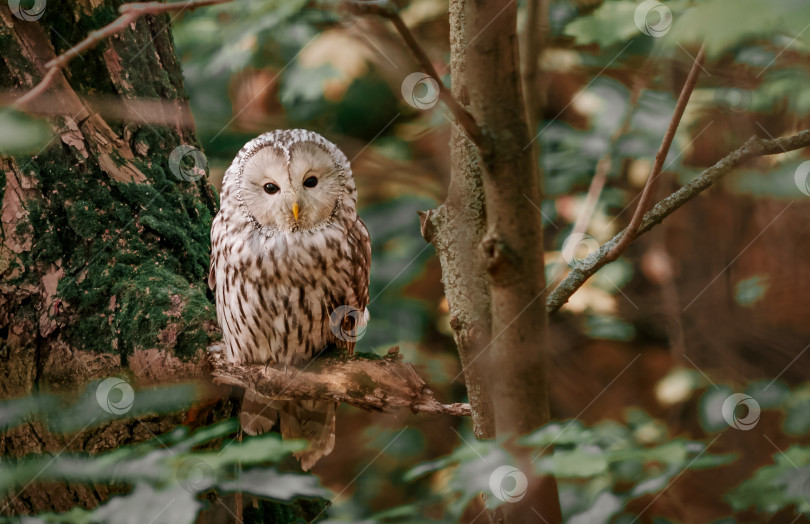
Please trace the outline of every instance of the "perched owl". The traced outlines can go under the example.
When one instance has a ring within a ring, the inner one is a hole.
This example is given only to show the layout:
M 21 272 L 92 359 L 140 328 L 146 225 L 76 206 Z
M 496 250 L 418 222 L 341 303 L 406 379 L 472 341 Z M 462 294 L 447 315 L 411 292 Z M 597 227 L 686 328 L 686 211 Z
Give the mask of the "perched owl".
M 353 351 L 356 333 L 368 320 L 367 304 L 371 251 L 368 230 L 356 212 L 356 190 L 348 159 L 335 145 L 313 132 L 302 130 L 277 130 L 257 137 L 242 148 L 223 177 L 221 206 L 211 228 L 212 253 L 208 285 L 215 291 L 217 312 L 229 361 L 304 366 L 330 344 Z M 266 432 L 280 419 L 282 437 L 308 439 L 309 447 L 297 455 L 306 471 L 334 448 L 335 404 L 315 401 L 275 401 L 249 390 L 244 395 L 240 417 L 243 430 L 251 435 Z

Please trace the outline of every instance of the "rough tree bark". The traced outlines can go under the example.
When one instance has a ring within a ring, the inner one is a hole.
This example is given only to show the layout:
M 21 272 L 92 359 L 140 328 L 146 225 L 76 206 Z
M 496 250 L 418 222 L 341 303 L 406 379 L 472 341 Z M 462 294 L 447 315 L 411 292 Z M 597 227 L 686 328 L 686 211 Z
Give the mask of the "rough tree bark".
M 545 357 L 547 350 L 542 226 L 541 218 L 532 205 L 543 201 L 536 153 L 533 147 L 523 99 L 516 29 L 517 5 L 492 1 L 470 2 L 455 0 L 450 3 L 451 67 L 454 96 L 468 109 L 480 127 L 487 147 L 477 150 L 459 128 L 455 128 L 452 142 L 453 164 L 448 201 L 436 211 L 423 214 L 423 234 L 437 247 L 453 322 L 452 326 L 466 376 L 478 438 L 517 437 L 540 427 L 550 419 Z M 503 513 L 490 515 L 491 520 L 521 522 L 537 518 L 538 511 L 549 523 L 561 520 L 555 480 L 548 478 L 534 478 L 523 502 L 505 505 Z M 515 458 L 522 471 L 532 478 L 530 456 L 514 445 Z
M 450 323 L 464 373 L 468 396 L 471 405 L 474 434 L 479 439 L 494 439 L 496 435 L 494 414 L 485 374 L 485 359 L 480 357 L 491 337 L 489 288 L 478 249 L 486 227 L 486 215 L 481 168 L 477 149 L 462 128 L 454 124 L 451 133 L 451 174 L 447 200 L 437 209 L 421 214 L 423 237 L 434 245 L 442 268 L 442 278 L 451 316 Z M 461 4 L 453 3 L 450 7 L 450 33 L 452 94 L 465 108 L 469 108 L 468 79 L 465 50 L 468 38 L 464 31 Z
M 483 157 L 487 228 L 481 247 L 490 284 L 492 336 L 488 350 L 490 387 L 498 436 L 515 437 L 528 433 L 549 421 L 549 407 L 546 357 L 548 350 L 543 238 L 541 216 L 534 207 L 542 201 L 538 165 L 531 142 L 523 98 L 516 25 L 517 3 L 505 7 L 500 2 L 464 2 L 465 32 L 474 38 L 466 52 L 470 79 L 469 87 L 471 112 L 492 144 Z M 528 495 L 522 501 L 503 506 L 509 521 L 525 522 L 536 518 L 537 511 L 552 523 L 560 520 L 556 485 L 551 478 L 535 478 L 536 482 L 530 482 Z M 515 448 L 518 466 L 532 479 L 532 467 L 529 455 Z
M 68 391 L 99 373 L 141 362 L 145 376 L 164 382 L 195 375 L 196 369 L 162 365 L 158 355 L 193 357 L 213 339 L 215 312 L 206 296 L 204 279 L 208 266 L 208 233 L 217 198 L 204 177 L 197 181 L 179 178 L 169 169 L 168 156 L 178 145 L 198 146 L 169 30 L 169 15 L 141 18 L 58 72 L 44 96 L 61 109 L 61 114 L 48 116 L 55 138 L 33 157 L 1 158 L 0 291 L 0 398 L 24 396 L 36 391 Z M 25 21 L 15 17 L 6 4 L 0 5 L 0 89 L 26 93 L 44 77 L 46 63 L 96 29 L 116 19 L 119 1 L 82 1 L 48 5 L 40 21 Z M 8 457 L 64 450 L 97 452 L 126 443 L 150 439 L 182 421 L 182 415 L 111 423 L 74 435 L 51 435 L 32 422 L 0 436 L 0 453 Z M 29 489 L 2 503 L 3 512 L 22 513 L 93 506 L 110 494 L 106 487 L 63 484 Z M 107 95 L 121 98 L 120 105 L 134 98 L 159 99 L 165 115 L 174 115 L 167 126 L 105 120 L 88 99 Z M 36 115 L 36 99 L 22 108 Z M 142 359 L 146 350 L 153 355 L 151 364 Z

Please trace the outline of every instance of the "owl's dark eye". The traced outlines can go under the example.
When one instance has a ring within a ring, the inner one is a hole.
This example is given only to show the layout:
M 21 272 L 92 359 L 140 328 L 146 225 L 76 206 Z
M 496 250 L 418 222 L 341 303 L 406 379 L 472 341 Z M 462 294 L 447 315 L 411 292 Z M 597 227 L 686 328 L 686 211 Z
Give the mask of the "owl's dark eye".
M 265 192 L 271 195 L 277 193 L 280 189 L 278 186 L 272 183 L 267 183 L 265 184 L 264 184 L 263 188 Z
M 303 183 L 304 187 L 311 188 L 315 187 L 317 185 L 318 181 L 317 177 L 313 176 L 309 176 Z

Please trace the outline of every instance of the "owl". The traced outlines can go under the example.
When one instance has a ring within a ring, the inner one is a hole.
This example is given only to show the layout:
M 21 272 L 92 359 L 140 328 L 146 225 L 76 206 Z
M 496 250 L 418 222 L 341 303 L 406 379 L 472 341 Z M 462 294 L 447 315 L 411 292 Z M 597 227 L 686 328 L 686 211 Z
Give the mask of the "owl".
M 211 231 L 212 252 L 208 286 L 215 292 L 217 314 L 228 361 L 242 363 L 263 363 L 303 367 L 331 345 L 353 352 L 357 334 L 368 323 L 368 292 L 371 249 L 368 230 L 356 212 L 356 189 L 348 159 L 335 145 L 314 132 L 303 130 L 276 130 L 253 139 L 240 150 L 223 178 L 220 210 L 213 221 Z M 278 420 L 283 438 L 305 438 L 309 443 L 307 449 L 297 454 L 305 471 L 334 448 L 335 403 L 316 401 L 277 401 L 247 389 L 243 399 L 240 416 L 241 428 L 250 435 L 269 431 Z

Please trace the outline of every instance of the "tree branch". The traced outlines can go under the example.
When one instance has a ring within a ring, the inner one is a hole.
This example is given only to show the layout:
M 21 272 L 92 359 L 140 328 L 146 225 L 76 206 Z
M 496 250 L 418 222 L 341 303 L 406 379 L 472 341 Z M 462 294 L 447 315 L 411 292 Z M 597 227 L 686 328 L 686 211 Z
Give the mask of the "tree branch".
M 745 161 L 760 156 L 782 153 L 810 146 L 810 130 L 805 130 L 795 135 L 774 139 L 761 139 L 753 136 L 741 147 L 727 155 L 677 191 L 659 202 L 648 212 L 643 217 L 637 230 L 636 237 L 648 231 L 668 216 L 713 184 L 730 171 Z M 607 263 L 606 254 L 616 246 L 627 230 L 623 230 L 602 246 L 599 251 L 584 261 L 581 267 L 574 268 L 566 277 L 548 296 L 546 308 L 549 315 L 556 313 L 585 281 Z
M 443 404 L 439 402 L 423 379 L 417 374 L 412 365 L 394 356 L 388 356 L 379 360 L 353 359 L 322 359 L 303 369 L 273 367 L 262 364 L 234 364 L 226 360 L 220 346 L 209 347 L 208 359 L 214 383 L 242 387 L 279 400 L 307 399 L 340 402 L 371 411 L 387 411 L 397 408 L 408 408 L 415 412 L 464 416 L 470 416 L 470 405 L 465 403 Z
M 671 120 L 655 158 L 655 162 L 646 182 L 634 214 L 625 232 L 619 240 L 605 255 L 605 263 L 616 260 L 627 248 L 637 235 L 642 219 L 652 200 L 654 193 L 654 186 L 661 172 L 683 114 L 696 84 L 705 55 L 705 46 L 701 45 L 680 94 Z
M 623 122 L 620 126 L 611 136 L 608 147 L 604 155 L 598 162 L 582 208 L 575 222 L 572 232 L 568 237 L 575 239 L 581 238 L 586 232 L 592 218 L 609 173 L 612 167 L 613 157 L 613 152 L 620 138 L 627 134 L 641 93 L 643 84 L 642 80 L 636 80 L 631 89 Z M 562 275 L 566 259 L 571 261 L 577 242 L 572 242 L 563 247 L 561 261 L 555 266 L 551 274 L 554 285 L 562 281 Z
M 437 82 L 440 98 L 451 112 L 456 120 L 479 149 L 483 157 L 490 149 L 490 145 L 473 116 L 467 111 L 444 85 L 428 56 L 400 17 L 397 6 L 388 0 L 372 0 L 368 1 L 354 0 L 347 0 L 346 4 L 352 13 L 358 15 L 376 15 L 391 21 L 421 68 Z
M 55 58 L 45 64 L 45 72 L 41 82 L 14 102 L 13 107 L 18 109 L 31 102 L 48 89 L 60 71 L 74 58 L 94 47 L 102 40 L 123 30 L 142 16 L 149 15 L 155 15 L 177 10 L 195 9 L 200 7 L 226 3 L 233 0 L 198 0 L 194 1 L 167 3 L 152 2 L 142 3 L 132 3 L 121 5 L 119 9 L 121 16 L 109 24 L 97 30 L 91 32 L 80 42 Z

